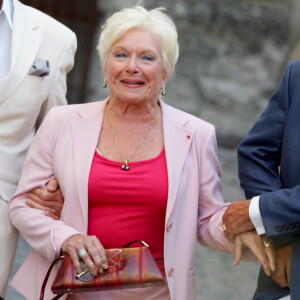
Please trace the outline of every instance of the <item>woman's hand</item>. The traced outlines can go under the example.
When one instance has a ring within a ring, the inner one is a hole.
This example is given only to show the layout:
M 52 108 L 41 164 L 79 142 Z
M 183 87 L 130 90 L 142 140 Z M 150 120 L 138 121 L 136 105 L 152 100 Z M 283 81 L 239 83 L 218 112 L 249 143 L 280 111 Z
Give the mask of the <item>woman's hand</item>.
M 45 211 L 45 214 L 56 220 L 60 219 L 61 210 L 62 210 L 64 202 L 64 198 L 58 183 L 56 179 L 51 179 L 47 185 L 47 189 L 37 188 L 26 194 L 27 198 L 26 202 L 29 207 Z
M 81 273 L 82 271 L 80 263 L 80 259 L 78 255 L 78 250 L 85 249 L 87 253 L 82 259 L 87 266 L 91 274 L 95 276 L 99 273 L 103 273 L 104 269 L 108 269 L 108 262 L 106 257 L 104 248 L 100 242 L 97 237 L 93 236 L 85 235 L 75 235 L 66 240 L 63 244 L 62 249 L 63 253 L 68 253 L 72 260 L 75 269 L 77 273 Z
M 259 235 L 264 252 L 268 263 L 270 267 L 270 274 L 275 271 L 276 267 L 276 253 L 272 240 L 268 239 L 267 238 L 265 234 L 261 235 Z
M 267 241 L 265 235 L 261 236 L 257 235 L 257 233 L 253 230 L 247 232 L 236 235 L 234 239 L 235 249 L 235 260 L 234 265 L 237 266 L 241 260 L 243 251 L 245 246 L 249 248 L 257 258 L 261 264 L 263 268 L 266 275 L 270 276 L 271 272 L 275 272 L 275 250 L 273 244 L 270 242 L 268 247 L 263 247 L 263 243 Z

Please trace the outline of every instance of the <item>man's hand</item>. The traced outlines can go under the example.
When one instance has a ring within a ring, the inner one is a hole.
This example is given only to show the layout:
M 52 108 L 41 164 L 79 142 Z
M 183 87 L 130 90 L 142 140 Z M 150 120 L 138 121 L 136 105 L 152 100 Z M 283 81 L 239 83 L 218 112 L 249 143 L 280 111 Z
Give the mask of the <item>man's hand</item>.
M 284 287 L 289 287 L 290 285 L 290 277 L 291 263 L 292 249 L 292 245 L 291 243 L 280 247 L 276 249 L 276 259 L 275 272 L 271 272 L 271 276 L 272 278 L 279 286 Z
M 56 179 L 51 179 L 47 185 L 47 189 L 37 188 L 33 190 L 27 194 L 27 199 L 26 204 L 30 207 L 42 210 L 44 210 L 46 215 L 56 220 L 59 220 L 62 208 L 64 203 L 64 199 L 60 188 L 58 183 Z
M 249 216 L 249 207 L 251 200 L 243 200 L 245 201 L 240 201 L 232 202 L 225 212 L 223 216 L 223 221 L 224 227 L 223 225 L 225 235 L 229 240 L 233 242 L 234 238 L 235 235 L 252 230 L 254 227 Z

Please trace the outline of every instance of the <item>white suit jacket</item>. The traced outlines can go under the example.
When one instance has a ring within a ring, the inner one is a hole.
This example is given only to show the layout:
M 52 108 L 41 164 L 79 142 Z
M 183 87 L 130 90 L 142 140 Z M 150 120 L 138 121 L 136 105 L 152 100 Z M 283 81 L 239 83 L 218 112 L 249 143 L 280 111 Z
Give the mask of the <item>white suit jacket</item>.
M 33 8 L 22 4 L 17 0 L 13 0 L 13 23 L 10 70 L 0 86 L 0 198 L 8 201 L 14 193 L 20 176 L 25 157 L 37 128 L 47 111 L 53 106 L 66 104 L 66 75 L 73 67 L 76 48 L 76 38 L 74 33 L 66 27 L 52 18 Z M 44 78 L 27 74 L 36 59 L 48 60 L 50 67 L 50 74 Z
M 53 108 L 47 116 L 36 135 L 28 154 L 16 195 L 10 200 L 10 214 L 13 223 L 34 249 L 24 263 L 13 280 L 13 286 L 29 299 L 37 299 L 42 282 L 51 261 L 59 255 L 63 242 L 72 235 L 79 233 L 87 234 L 88 216 L 88 183 L 90 170 L 100 132 L 107 99 L 105 101 Z M 227 206 L 223 201 L 221 192 L 220 168 L 216 153 L 216 143 L 214 127 L 198 118 L 178 110 L 160 101 L 162 112 L 164 139 L 169 185 L 165 225 L 164 258 L 168 284 L 172 300 L 191 300 L 196 298 L 195 277 L 195 245 L 197 236 L 201 244 L 223 251 L 233 251 L 233 246 L 225 238 L 222 228 L 222 215 Z M 43 186 L 53 177 L 58 178 L 65 200 L 60 222 L 45 216 L 44 211 L 28 208 L 24 193 L 38 186 Z M 50 299 L 48 286 L 46 299 Z M 54 281 L 52 275 L 50 282 Z

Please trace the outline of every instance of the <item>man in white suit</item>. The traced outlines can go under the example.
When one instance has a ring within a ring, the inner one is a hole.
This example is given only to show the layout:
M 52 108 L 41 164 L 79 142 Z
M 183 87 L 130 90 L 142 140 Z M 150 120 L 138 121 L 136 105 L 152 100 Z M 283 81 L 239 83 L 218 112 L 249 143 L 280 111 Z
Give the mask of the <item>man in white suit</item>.
M 66 104 L 66 75 L 73 67 L 76 48 L 76 35 L 66 27 L 52 18 L 33 8 L 24 5 L 17 0 L 0 0 L 0 30 L 1 34 L 0 51 L 0 189 L 0 300 L 4 297 L 17 245 L 18 233 L 12 225 L 8 216 L 7 203 L 16 190 L 24 160 L 37 128 L 50 108 L 54 106 Z

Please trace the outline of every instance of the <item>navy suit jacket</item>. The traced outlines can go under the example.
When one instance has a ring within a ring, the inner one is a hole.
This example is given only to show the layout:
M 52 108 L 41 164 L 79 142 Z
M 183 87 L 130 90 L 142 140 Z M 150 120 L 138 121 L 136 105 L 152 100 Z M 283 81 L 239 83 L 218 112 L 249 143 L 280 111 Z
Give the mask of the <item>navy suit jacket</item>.
M 271 278 L 266 276 L 261 269 L 257 288 L 253 300 L 270 300 L 277 299 L 289 293 L 292 300 L 300 300 L 300 60 L 289 65 L 278 89 L 272 97 L 266 109 L 250 131 L 248 136 L 241 143 L 238 150 L 239 176 L 242 188 L 245 192 L 247 199 L 260 195 L 259 207 L 267 236 L 273 239 L 277 246 L 291 242 L 293 243 L 290 290 L 286 288 L 282 288 L 273 282 Z

